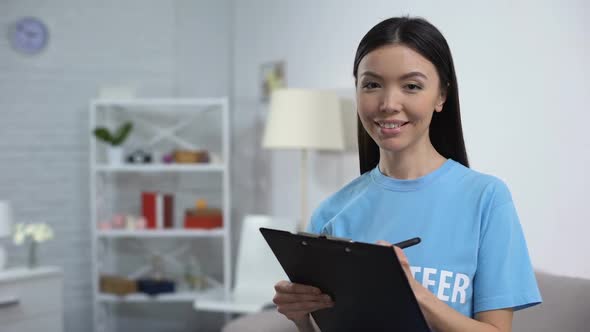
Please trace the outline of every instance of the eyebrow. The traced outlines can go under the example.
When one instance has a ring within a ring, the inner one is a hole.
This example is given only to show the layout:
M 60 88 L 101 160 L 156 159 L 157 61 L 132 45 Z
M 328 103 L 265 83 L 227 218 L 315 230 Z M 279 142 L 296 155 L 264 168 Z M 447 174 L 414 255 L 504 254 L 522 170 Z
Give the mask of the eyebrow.
M 413 71 L 400 76 L 401 81 L 402 80 L 414 77 L 421 77 L 427 80 L 428 78 L 426 75 L 420 72 L 416 71 Z M 382 78 L 381 76 L 374 72 L 370 71 L 366 71 L 362 73 L 362 76 L 372 76 L 378 78 Z

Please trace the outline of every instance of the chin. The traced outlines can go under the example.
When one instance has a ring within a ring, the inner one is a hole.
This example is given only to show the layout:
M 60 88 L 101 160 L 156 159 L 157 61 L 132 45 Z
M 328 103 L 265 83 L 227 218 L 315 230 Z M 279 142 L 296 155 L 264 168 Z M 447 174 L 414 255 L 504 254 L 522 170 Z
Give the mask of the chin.
M 386 141 L 381 141 L 377 144 L 381 149 L 387 152 L 399 152 L 405 150 L 408 146 L 406 143 L 402 142 L 393 142 L 389 140 L 384 140 Z

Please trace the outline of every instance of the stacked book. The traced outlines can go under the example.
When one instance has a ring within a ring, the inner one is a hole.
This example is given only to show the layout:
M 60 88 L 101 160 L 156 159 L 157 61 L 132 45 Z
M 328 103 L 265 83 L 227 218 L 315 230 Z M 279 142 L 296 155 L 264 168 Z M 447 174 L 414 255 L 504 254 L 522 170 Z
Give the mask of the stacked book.
M 141 197 L 141 202 L 142 214 L 146 220 L 146 229 L 155 229 L 174 228 L 174 196 L 171 194 L 155 192 L 142 192 Z

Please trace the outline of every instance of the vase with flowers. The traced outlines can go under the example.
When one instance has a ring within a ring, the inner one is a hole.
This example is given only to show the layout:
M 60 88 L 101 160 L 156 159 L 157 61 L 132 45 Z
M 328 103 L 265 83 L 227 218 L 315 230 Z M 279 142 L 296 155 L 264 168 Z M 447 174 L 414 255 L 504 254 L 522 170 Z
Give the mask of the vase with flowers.
M 13 240 L 14 244 L 19 245 L 28 242 L 27 264 L 29 268 L 35 268 L 38 264 L 38 245 L 53 238 L 54 234 L 52 228 L 46 223 L 20 223 L 15 225 Z

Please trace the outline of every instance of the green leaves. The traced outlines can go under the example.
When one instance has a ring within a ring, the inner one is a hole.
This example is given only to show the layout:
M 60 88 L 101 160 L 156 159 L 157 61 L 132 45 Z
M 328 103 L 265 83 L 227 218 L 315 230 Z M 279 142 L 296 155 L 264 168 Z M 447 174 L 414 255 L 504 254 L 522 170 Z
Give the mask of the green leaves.
M 107 128 L 103 127 L 97 127 L 93 132 L 97 139 L 101 140 L 106 143 L 108 143 L 114 146 L 118 146 L 122 144 L 126 139 L 132 130 L 133 126 L 131 122 L 126 122 L 119 127 L 113 135 Z
M 132 128 L 132 123 L 128 122 L 124 123 L 121 127 L 120 126 L 116 134 L 113 138 L 112 143 L 115 147 L 123 143 L 129 134 Z
M 103 127 L 99 127 L 94 130 L 94 134 L 98 139 L 103 141 L 107 143 L 111 143 L 113 141 L 112 137 L 110 133 L 107 129 Z

